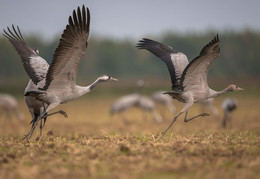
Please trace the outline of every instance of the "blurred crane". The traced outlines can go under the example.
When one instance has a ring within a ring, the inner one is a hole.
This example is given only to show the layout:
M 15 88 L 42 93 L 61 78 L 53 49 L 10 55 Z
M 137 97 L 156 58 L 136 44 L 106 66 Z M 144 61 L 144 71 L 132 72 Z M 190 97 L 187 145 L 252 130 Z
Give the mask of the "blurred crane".
M 214 98 L 208 98 L 210 99 L 203 100 L 198 103 L 200 104 L 202 111 L 206 110 L 203 108 L 207 108 L 209 111 L 210 112 L 212 113 L 214 118 L 218 118 L 218 111 L 216 107 L 215 107 L 213 103 L 214 103 Z
M 141 109 L 142 111 L 151 113 L 152 116 L 159 124 L 162 120 L 161 116 L 157 113 L 155 111 L 155 105 L 152 99 L 149 98 L 142 95 L 142 91 L 144 86 L 144 81 L 142 80 L 138 80 L 137 83 L 138 88 L 136 93 L 127 95 L 121 97 L 113 103 L 110 110 L 110 114 L 112 115 L 116 113 L 123 114 L 121 113 L 133 107 L 136 107 Z M 126 120 L 122 115 L 122 118 L 126 124 Z
M 141 108 L 144 111 L 146 111 L 150 113 L 155 121 L 158 123 L 161 123 L 162 122 L 162 118 L 155 110 L 155 104 L 151 98 L 145 96 L 141 96 L 139 99 L 138 105 L 137 106 Z
M 154 93 L 153 92 L 152 97 L 153 101 L 157 103 L 167 107 L 173 115 L 175 113 L 176 109 L 174 105 L 172 103 L 172 99 L 169 95 L 165 94 L 162 94 L 166 91 L 158 91 Z
M 2 108 L 5 112 L 7 116 L 7 118 L 11 118 L 11 113 L 12 113 L 20 120 L 24 120 L 25 117 L 23 113 L 18 110 L 18 103 L 16 99 L 12 96 L 8 94 L 0 94 L 0 108 Z
M 141 96 L 140 94 L 129 94 L 131 95 L 126 95 L 121 97 L 115 101 L 112 105 L 110 109 L 110 114 L 112 115 L 116 113 L 120 113 L 125 111 L 130 108 L 134 106 L 137 106 L 138 102 L 138 101 Z
M 81 10 L 78 6 L 77 13 L 74 9 L 73 15 L 69 17 L 69 22 L 62 34 L 59 44 L 54 53 L 52 62 L 49 68 L 47 62 L 40 57 L 37 50 L 33 50 L 25 44 L 19 29 L 17 26 L 18 34 L 14 27 L 13 28 L 14 33 L 8 28 L 9 34 L 5 30 L 5 35 L 17 50 L 22 59 L 26 71 L 32 81 L 32 82 L 28 84 L 25 95 L 35 98 L 37 100 L 41 107 L 44 106 L 43 110 L 40 108 L 39 116 L 33 120 L 32 128 L 25 138 L 29 139 L 38 123 L 41 120 L 40 130 L 42 135 L 42 119 L 46 120 L 49 111 L 55 108 L 59 105 L 75 99 L 89 92 L 97 85 L 101 82 L 109 81 L 113 80 L 118 81 L 108 75 L 101 76 L 89 86 L 84 87 L 76 85 L 76 78 L 82 56 L 85 54 L 87 47 L 89 33 L 90 17 L 89 9 L 87 7 L 87 16 L 85 6 L 83 5 Z M 67 116 L 64 111 L 59 111 L 51 114 L 60 113 Z M 36 71 L 40 66 L 42 70 Z
M 222 107 L 224 114 L 222 122 L 222 128 L 223 126 L 225 129 L 226 125 L 226 124 L 229 120 L 231 123 L 231 118 L 230 114 L 237 108 L 238 103 L 236 99 L 232 98 L 227 98 L 223 101 L 222 106 Z
M 187 122 L 200 116 L 206 116 L 210 115 L 206 113 L 202 113 L 189 119 L 187 119 L 188 110 L 193 104 L 209 98 L 213 98 L 228 92 L 241 90 L 243 90 L 235 85 L 230 85 L 225 89 L 221 91 L 216 91 L 209 88 L 207 82 L 207 76 L 208 70 L 210 66 L 219 55 L 220 51 L 219 43 L 220 44 L 218 35 L 200 51 L 200 55 L 193 60 L 189 64 L 187 57 L 183 53 L 175 51 L 172 47 L 164 45 L 158 42 L 148 39 L 144 38 L 137 43 L 137 48 L 141 49 L 145 49 L 149 51 L 158 57 L 166 63 L 169 72 L 171 77 L 172 87 L 172 92 L 167 92 L 164 94 L 169 94 L 173 99 L 177 99 L 179 101 L 185 103 L 184 107 L 181 111 L 173 120 L 167 129 L 161 134 L 164 135 L 182 113 L 186 112 L 184 122 Z
M 123 114 L 121 113 L 133 107 L 135 107 L 140 108 L 142 111 L 149 112 L 155 121 L 159 123 L 162 122 L 162 118 L 161 117 L 155 110 L 155 105 L 153 101 L 149 98 L 141 95 L 142 94 L 136 93 L 137 94 L 132 94 L 123 96 L 116 100 L 112 105 L 110 110 L 110 114 L 112 115 L 116 113 Z M 123 120 L 126 122 L 125 118 L 123 116 Z

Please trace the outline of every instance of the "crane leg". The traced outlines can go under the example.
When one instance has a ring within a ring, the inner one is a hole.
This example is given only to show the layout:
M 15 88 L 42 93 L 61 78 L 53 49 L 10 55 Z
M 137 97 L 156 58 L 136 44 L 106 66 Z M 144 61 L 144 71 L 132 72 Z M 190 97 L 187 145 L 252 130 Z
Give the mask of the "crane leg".
M 43 128 L 42 119 L 41 117 L 40 130 L 40 138 L 42 135 L 42 130 Z M 44 117 L 44 119 L 45 119 L 45 118 Z
M 38 137 L 38 141 L 42 136 L 42 130 L 45 125 L 48 115 L 49 116 L 59 113 L 63 115 L 65 115 L 63 116 L 67 118 L 68 116 L 66 112 L 62 110 L 59 110 L 59 111 L 49 114 L 45 113 L 47 114 L 42 117 L 44 118 L 41 118 L 40 131 L 40 136 Z M 42 119 L 44 119 L 44 123 L 42 125 Z
M 229 126 L 233 127 L 232 126 L 232 116 L 229 116 L 228 120 Z
M 226 126 L 226 124 L 228 120 L 228 115 L 226 111 L 224 114 L 224 116 L 222 122 L 222 127 L 225 128 Z
M 225 117 L 222 121 L 222 127 L 225 128 L 226 126 L 226 119 Z
M 43 127 L 44 127 L 47 119 L 47 115 L 45 118 L 44 116 L 44 122 Z
M 66 112 L 62 110 L 59 110 L 59 111 L 49 114 L 47 113 L 43 116 L 44 120 L 43 128 L 45 125 L 47 117 L 58 113 L 62 114 L 66 119 L 68 116 Z
M 171 123 L 168 127 L 162 134 L 163 137 L 165 134 L 170 128 L 177 119 L 183 112 L 181 112 L 176 116 L 175 116 Z
M 39 119 L 41 120 L 40 127 L 40 134 L 38 138 L 37 136 L 37 140 L 40 140 L 42 136 L 42 132 L 43 126 L 42 120 L 43 118 Z M 44 118 L 44 119 L 45 119 L 46 118 Z
M 202 116 L 202 117 L 207 116 L 211 115 L 207 113 L 202 113 L 189 119 L 187 119 L 188 110 L 185 115 L 184 122 L 188 122 L 198 117 Z
M 63 111 L 62 110 L 52 113 L 48 115 L 48 112 L 52 109 L 53 109 L 59 105 L 59 103 L 53 103 L 49 105 L 45 108 L 44 106 L 44 111 L 41 113 L 40 118 L 44 118 L 51 115 L 58 113 L 60 113 L 64 115 L 65 116 L 67 116 L 67 114 Z M 46 120 L 45 121 L 46 123 Z
M 40 129 L 40 135 L 39 140 L 42 135 L 42 130 L 45 125 L 45 124 L 47 117 L 58 113 L 62 114 L 64 117 L 68 117 L 68 115 L 63 110 L 59 110 L 59 111 L 49 114 L 45 111 L 45 113 L 41 116 L 43 117 L 39 116 L 35 116 L 35 118 L 29 123 L 31 124 L 32 122 L 32 126 L 30 132 L 26 135 L 25 136 L 23 139 L 23 140 L 26 139 L 30 139 L 39 121 L 40 120 L 41 120 Z M 44 119 L 44 124 L 42 124 L 42 119 Z
M 62 110 L 59 110 L 59 111 L 49 114 L 48 113 L 45 117 L 53 115 L 59 113 L 63 115 L 63 116 L 67 118 L 68 116 L 66 112 Z
M 163 118 L 157 113 L 153 110 L 152 110 L 151 114 L 153 118 L 153 120 L 154 118 L 157 123 L 161 123 L 163 120 Z
M 35 116 L 35 120 L 34 118 L 33 122 L 30 132 L 26 135 L 25 136 L 23 139 L 23 140 L 26 139 L 30 139 L 38 123 L 40 119 L 40 117 L 39 116 Z

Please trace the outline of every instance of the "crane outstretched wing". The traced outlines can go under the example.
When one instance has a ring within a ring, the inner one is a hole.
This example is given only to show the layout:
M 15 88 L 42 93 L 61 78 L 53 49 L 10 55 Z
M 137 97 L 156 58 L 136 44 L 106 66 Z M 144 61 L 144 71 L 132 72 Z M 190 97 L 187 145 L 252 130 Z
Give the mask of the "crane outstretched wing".
M 78 6 L 77 13 L 74 9 L 73 15 L 69 17 L 69 23 L 66 27 L 60 39 L 59 45 L 56 49 L 50 66 L 47 75 L 44 90 L 51 89 L 65 89 L 69 85 L 74 85 L 76 82 L 76 78 L 79 66 L 81 59 L 86 52 L 89 33 L 90 17 L 89 9 L 87 7 L 87 16 L 86 13 L 86 9 L 84 5 L 82 5 L 82 12 Z
M 33 50 L 26 44 L 18 26 L 16 30 L 13 24 L 12 27 L 13 31 L 8 27 L 7 26 L 8 33 L 5 29 L 3 35 L 7 38 L 16 50 L 21 58 L 24 68 L 26 72 L 30 78 L 36 85 L 46 77 L 47 71 L 49 67 L 49 64 L 42 58 Z
M 208 88 L 207 77 L 208 70 L 210 66 L 219 55 L 220 53 L 220 43 L 218 35 L 216 36 L 215 36 L 213 40 L 210 42 L 201 50 L 200 55 L 190 62 L 188 66 L 185 69 L 182 75 L 181 80 L 181 86 L 186 90 L 200 89 L 201 90 L 206 89 Z
M 137 48 L 141 49 L 145 49 L 149 51 L 162 60 L 166 65 L 170 74 L 172 85 L 172 89 L 175 90 L 179 88 L 180 84 L 181 74 L 182 76 L 183 71 L 188 64 L 189 63 L 187 57 L 183 53 L 177 52 L 171 47 L 149 39 L 145 38 L 144 38 L 137 43 Z

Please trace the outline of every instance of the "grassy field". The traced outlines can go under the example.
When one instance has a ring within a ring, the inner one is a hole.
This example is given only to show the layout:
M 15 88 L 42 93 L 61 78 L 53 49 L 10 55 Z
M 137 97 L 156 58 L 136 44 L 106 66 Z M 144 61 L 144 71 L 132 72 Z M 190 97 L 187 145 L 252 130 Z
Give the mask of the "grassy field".
M 69 118 L 58 115 L 49 118 L 44 129 L 43 138 L 39 141 L 34 140 L 39 133 L 38 127 L 31 141 L 21 141 L 22 137 L 30 130 L 29 122 L 30 116 L 22 99 L 20 101 L 20 108 L 25 114 L 27 118 L 26 122 L 21 122 L 14 119 L 7 121 L 4 116 L 0 117 L 0 178 L 127 178 L 155 178 L 228 178 L 260 178 L 260 113 L 259 109 L 260 97 L 252 95 L 248 96 L 242 94 L 238 96 L 239 105 L 238 110 L 234 112 L 232 123 L 225 129 L 221 129 L 221 121 L 222 113 L 220 107 L 223 97 L 217 98 L 215 104 L 220 112 L 218 120 L 211 117 L 202 118 L 186 123 L 180 117 L 164 138 L 157 137 L 169 124 L 173 117 L 166 109 L 164 113 L 164 123 L 158 124 L 147 114 L 143 114 L 137 109 L 132 109 L 125 113 L 129 122 L 125 125 L 119 116 L 109 116 L 109 107 L 116 98 L 99 96 L 86 96 L 70 103 L 59 107 L 67 112 Z M 190 116 L 200 113 L 199 105 L 194 105 L 190 111 Z M 182 108 L 183 104 L 175 102 L 178 112 Z

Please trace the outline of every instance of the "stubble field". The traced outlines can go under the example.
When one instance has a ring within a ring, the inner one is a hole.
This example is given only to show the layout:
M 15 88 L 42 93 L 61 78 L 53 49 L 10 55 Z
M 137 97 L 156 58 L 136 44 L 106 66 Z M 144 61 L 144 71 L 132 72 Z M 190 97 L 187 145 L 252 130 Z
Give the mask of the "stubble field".
M 118 115 L 111 117 L 109 113 L 109 107 L 117 97 L 97 96 L 87 96 L 59 107 L 67 112 L 68 118 L 58 115 L 49 117 L 45 126 L 42 139 L 38 141 L 34 140 L 40 132 L 38 127 L 30 141 L 21 141 L 22 137 L 30 130 L 29 122 L 30 116 L 22 99 L 20 101 L 20 109 L 26 114 L 27 122 L 20 122 L 14 118 L 10 121 L 5 119 L 5 115 L 0 117 L 0 178 L 127 178 L 223 178 L 260 178 L 260 113 L 259 108 L 260 100 L 258 96 L 238 95 L 239 107 L 233 114 L 232 123 L 225 129 L 221 128 L 222 113 L 220 107 L 223 97 L 217 98 L 215 104 L 219 111 L 219 118 L 208 117 L 196 119 L 187 123 L 183 123 L 183 117 L 179 118 L 163 139 L 158 136 L 169 124 L 173 116 L 165 109 L 163 113 L 164 121 L 160 124 L 156 123 L 149 114 L 143 114 L 137 109 L 131 109 L 125 113 L 128 123 L 124 123 Z M 194 105 L 190 111 L 190 116 L 200 113 L 199 105 Z M 174 102 L 178 112 L 184 104 Z

